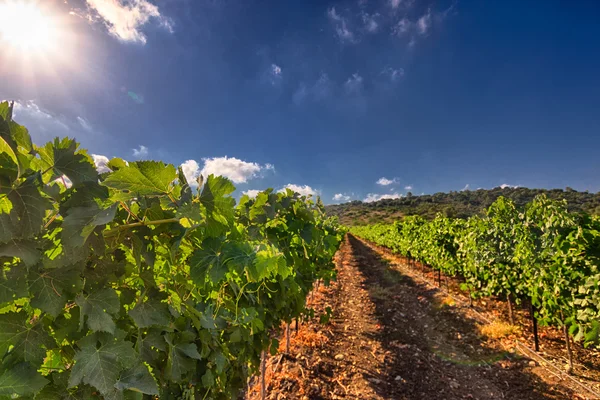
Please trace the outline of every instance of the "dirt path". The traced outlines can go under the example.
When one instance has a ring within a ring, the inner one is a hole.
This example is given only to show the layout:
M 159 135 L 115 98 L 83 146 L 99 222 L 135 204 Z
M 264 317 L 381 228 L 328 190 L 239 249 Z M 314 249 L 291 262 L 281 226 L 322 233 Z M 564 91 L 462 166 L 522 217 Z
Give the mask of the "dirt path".
M 534 373 L 535 363 L 505 351 L 495 343 L 482 337 L 476 322 L 450 303 L 441 292 L 417 281 L 389 265 L 377 250 L 349 235 L 337 256 L 338 280 L 329 288 L 321 288 L 312 301 L 317 319 L 301 326 L 299 331 L 292 336 L 292 347 L 289 356 L 274 356 L 269 362 L 267 377 L 269 399 L 505 399 L 526 400 L 579 398 L 568 389 L 551 380 L 545 380 Z M 324 313 L 327 307 L 333 308 L 333 317 L 328 325 L 318 324 L 318 316 Z M 256 389 L 249 398 L 259 398 Z

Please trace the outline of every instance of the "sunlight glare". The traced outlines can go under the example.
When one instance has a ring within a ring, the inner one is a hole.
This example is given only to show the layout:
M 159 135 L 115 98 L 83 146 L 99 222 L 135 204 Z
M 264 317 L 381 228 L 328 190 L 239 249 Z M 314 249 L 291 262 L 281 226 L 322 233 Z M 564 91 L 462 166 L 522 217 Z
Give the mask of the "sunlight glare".
M 57 36 L 57 29 L 51 16 L 45 15 L 37 4 L 31 1 L 18 1 L 8 0 L 0 3 L 0 43 L 6 42 L 13 47 L 25 53 L 33 54 L 50 51 L 56 46 Z

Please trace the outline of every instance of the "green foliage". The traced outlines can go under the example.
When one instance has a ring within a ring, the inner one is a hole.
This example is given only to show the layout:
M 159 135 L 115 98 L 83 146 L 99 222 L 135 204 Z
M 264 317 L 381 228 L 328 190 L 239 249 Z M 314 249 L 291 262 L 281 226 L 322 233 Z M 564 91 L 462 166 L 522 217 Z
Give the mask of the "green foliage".
M 419 217 L 407 217 L 397 223 L 366 226 L 357 226 L 350 229 L 353 234 L 387 247 L 395 252 L 418 261 L 453 276 L 460 275 L 464 280 L 462 287 L 477 296 L 509 296 L 518 302 L 524 300 L 531 301 L 541 324 L 560 326 L 566 325 L 575 339 L 587 345 L 599 342 L 600 319 L 600 220 L 596 217 L 569 213 L 566 202 L 555 201 L 541 194 L 520 210 L 511 199 L 500 197 L 490 206 L 484 217 L 474 216 L 466 220 L 448 218 L 440 214 L 434 220 L 427 222 Z
M 451 218 L 466 219 L 475 215 L 484 216 L 487 209 L 500 197 L 510 200 L 520 209 L 540 195 L 546 195 L 547 199 L 568 201 L 568 211 L 575 213 L 600 214 L 600 193 L 580 192 L 570 188 L 562 189 L 535 189 L 523 187 L 498 187 L 491 189 L 484 189 L 457 191 L 442 193 L 415 195 L 410 194 L 398 199 L 385 199 L 373 202 L 354 201 L 342 204 L 325 206 L 328 215 L 337 216 L 341 223 L 349 226 L 381 223 L 390 224 L 401 218 L 418 215 L 428 220 L 433 220 L 439 214 Z
M 230 181 L 217 175 L 198 180 L 198 191 L 192 190 L 181 170 L 157 161 L 129 162 L 114 158 L 108 165 L 112 171 L 99 176 L 89 155 L 72 139 L 57 139 L 40 147 L 32 144 L 26 129 L 13 122 L 10 104 L 0 102 L 0 342 L 0 398 L 68 399 L 83 398 L 114 399 L 141 398 L 141 394 L 166 398 L 235 398 L 250 374 L 257 372 L 261 351 L 277 348 L 274 338 L 282 323 L 306 314 L 305 300 L 316 279 L 330 280 L 334 274 L 333 258 L 343 234 L 335 219 L 325 217 L 322 205 L 292 192 L 276 193 L 269 189 L 253 199 L 243 196 L 238 206 L 231 194 L 235 189 Z

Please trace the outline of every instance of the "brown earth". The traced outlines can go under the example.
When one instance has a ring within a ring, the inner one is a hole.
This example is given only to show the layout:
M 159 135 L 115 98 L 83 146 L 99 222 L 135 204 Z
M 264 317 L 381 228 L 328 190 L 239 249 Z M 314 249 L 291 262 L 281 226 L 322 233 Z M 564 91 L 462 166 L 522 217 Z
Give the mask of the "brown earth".
M 315 309 L 315 318 L 302 324 L 297 331 L 292 330 L 290 352 L 272 357 L 267 361 L 267 399 L 510 399 L 521 400 L 556 399 L 592 399 L 578 393 L 557 375 L 550 373 L 536 362 L 508 350 L 502 340 L 481 335 L 481 322 L 467 309 L 455 303 L 442 291 L 421 279 L 416 272 L 390 262 L 383 251 L 349 235 L 336 257 L 339 278 L 328 287 L 320 287 L 308 304 Z M 319 317 L 326 312 L 327 307 L 333 308 L 333 315 L 328 324 L 319 324 Z M 260 399 L 258 382 L 249 392 L 248 399 Z M 279 350 L 285 352 L 285 338 Z

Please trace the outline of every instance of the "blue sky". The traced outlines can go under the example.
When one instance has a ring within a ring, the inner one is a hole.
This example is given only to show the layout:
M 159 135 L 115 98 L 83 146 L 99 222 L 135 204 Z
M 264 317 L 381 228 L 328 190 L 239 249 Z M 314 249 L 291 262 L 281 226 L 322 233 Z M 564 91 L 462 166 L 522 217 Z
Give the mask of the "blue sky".
M 131 159 L 160 159 L 185 166 L 189 174 L 219 172 L 233 179 L 240 192 L 290 185 L 307 193 L 319 193 L 326 203 L 400 196 L 411 190 L 415 194 L 510 185 L 600 191 L 600 29 L 600 1 L 473 1 L 367 0 L 339 1 L 169 0 L 43 0 L 36 5 L 51 18 L 61 35 L 55 50 L 41 55 L 25 55 L 16 50 L 0 54 L 0 98 L 17 100 L 16 120 L 27 126 L 38 145 L 56 136 L 76 137 L 101 163 L 104 156 Z

